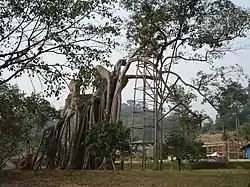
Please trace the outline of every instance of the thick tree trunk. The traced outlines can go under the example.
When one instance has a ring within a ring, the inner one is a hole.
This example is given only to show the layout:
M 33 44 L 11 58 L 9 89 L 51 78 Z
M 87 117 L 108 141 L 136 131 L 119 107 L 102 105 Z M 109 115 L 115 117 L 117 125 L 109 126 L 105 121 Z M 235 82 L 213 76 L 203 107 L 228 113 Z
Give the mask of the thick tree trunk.
M 123 89 L 128 83 L 128 79 L 133 77 L 125 76 L 132 62 L 137 61 L 132 59 L 127 61 L 121 60 L 117 64 L 112 72 L 99 65 L 95 67 L 101 79 L 101 83 L 96 92 L 91 95 L 90 94 L 82 95 L 80 93 L 80 85 L 73 81 L 70 82 L 69 86 L 70 92 L 66 100 L 64 108 L 61 114 L 61 120 L 52 128 L 47 138 L 44 138 L 43 142 L 49 142 L 44 151 L 40 150 L 41 153 L 36 153 L 42 155 L 46 155 L 48 160 L 47 164 L 47 168 L 74 169 L 97 169 L 101 164 L 102 160 L 99 160 L 92 156 L 89 150 L 85 143 L 86 133 L 91 127 L 92 124 L 99 122 L 105 119 L 115 123 L 120 119 L 121 101 L 121 93 Z M 114 169 L 114 163 L 110 159 L 110 163 Z M 38 160 L 41 164 L 41 160 L 36 157 L 35 161 Z M 125 66 L 122 71 L 121 66 Z M 45 157 L 43 156 L 39 158 Z

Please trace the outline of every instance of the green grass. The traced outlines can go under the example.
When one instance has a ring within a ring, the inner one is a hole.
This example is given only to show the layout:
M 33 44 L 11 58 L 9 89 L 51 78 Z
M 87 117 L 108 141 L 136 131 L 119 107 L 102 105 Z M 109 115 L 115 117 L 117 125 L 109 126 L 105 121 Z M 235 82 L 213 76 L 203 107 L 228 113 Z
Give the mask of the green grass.
M 250 174 L 245 170 L 239 170 L 235 169 L 233 170 L 208 170 L 186 171 L 179 172 L 177 171 L 162 171 L 158 172 L 150 171 L 79 171 L 40 171 L 36 172 L 26 171 L 16 171 L 14 172 L 0 171 L 0 186 L 7 187 L 37 187 L 35 186 L 46 187 L 84 187 L 138 187 L 142 186 L 147 187 L 247 187 L 250 180 Z M 2 185 L 4 181 L 6 185 Z
M 250 170 L 250 162 L 210 162 L 212 163 L 206 162 L 202 162 L 204 163 L 183 164 L 182 163 L 182 168 L 185 170 L 192 170 L 209 169 L 241 169 Z M 166 170 L 178 170 L 178 164 L 176 163 L 163 163 L 163 169 Z M 141 163 L 134 163 L 133 165 L 133 169 L 140 169 L 141 167 Z M 146 163 L 146 168 L 148 169 L 152 169 L 153 167 L 153 163 Z M 130 164 L 125 163 L 124 166 L 125 170 L 130 169 Z M 118 165 L 117 163 L 118 168 L 120 167 L 119 163 Z

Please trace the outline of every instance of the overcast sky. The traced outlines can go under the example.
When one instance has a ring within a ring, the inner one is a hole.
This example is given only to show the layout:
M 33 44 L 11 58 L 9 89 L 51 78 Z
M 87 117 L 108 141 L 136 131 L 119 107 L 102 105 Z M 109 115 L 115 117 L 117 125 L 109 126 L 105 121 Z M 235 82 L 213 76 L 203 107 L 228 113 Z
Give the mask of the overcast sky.
M 233 53 L 228 54 L 224 57 L 218 61 L 216 61 L 217 65 L 221 64 L 222 65 L 229 65 L 237 63 L 241 65 L 244 69 L 245 73 L 250 74 L 250 48 L 238 51 L 237 54 L 231 54 Z M 175 71 L 182 75 L 183 78 L 187 81 L 195 77 L 196 72 L 206 69 L 208 65 L 201 63 L 189 63 L 187 64 L 183 63 L 175 66 L 174 69 Z M 32 85 L 30 79 L 26 77 L 22 77 L 10 82 L 15 84 L 15 83 L 19 85 L 21 89 L 30 94 L 34 90 Z M 127 102 L 125 101 L 133 98 L 133 92 L 134 82 L 131 80 L 123 91 L 123 102 Z M 57 109 L 63 106 L 69 90 L 64 90 L 59 100 L 57 100 L 54 98 L 47 98 Z M 203 109 L 213 118 L 215 117 L 216 113 L 209 105 L 203 106 L 196 104 L 194 107 L 198 109 Z M 116 62 L 118 58 L 122 58 L 126 55 L 126 52 L 119 50 L 115 50 L 112 56 L 112 62 Z M 233 2 L 241 6 L 246 6 L 244 7 L 250 8 L 250 0 L 233 0 Z M 34 80 L 33 79 L 33 83 L 36 91 L 38 92 L 43 89 L 41 85 L 38 81 Z M 238 44 L 245 44 L 250 45 L 250 39 L 249 38 L 237 41 Z M 47 57 L 47 59 L 59 61 L 58 56 L 55 60 L 53 57 Z M 133 72 L 133 68 L 130 68 L 130 72 Z

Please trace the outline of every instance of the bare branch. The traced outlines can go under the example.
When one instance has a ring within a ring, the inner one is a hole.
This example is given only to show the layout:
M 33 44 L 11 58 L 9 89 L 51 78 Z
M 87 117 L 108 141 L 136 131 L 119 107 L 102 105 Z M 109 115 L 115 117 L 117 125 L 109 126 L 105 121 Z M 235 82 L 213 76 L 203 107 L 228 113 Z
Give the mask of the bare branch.
M 131 79 L 143 79 L 144 77 L 144 76 L 140 75 L 125 75 L 126 78 Z M 145 76 L 145 78 L 150 80 L 154 80 L 154 77 L 149 75 L 145 75 Z
M 196 87 L 184 81 L 181 77 L 181 76 L 174 72 L 170 71 L 169 73 L 176 76 L 184 85 L 189 87 L 195 90 L 209 103 L 214 109 L 218 110 L 218 108 L 208 99 L 206 95 L 201 92 L 201 90 L 200 90 Z
M 179 106 L 183 103 L 181 102 L 180 102 L 173 107 L 166 113 L 162 116 L 160 116 L 162 117 L 158 119 L 158 122 L 165 118 L 165 117 L 173 111 Z

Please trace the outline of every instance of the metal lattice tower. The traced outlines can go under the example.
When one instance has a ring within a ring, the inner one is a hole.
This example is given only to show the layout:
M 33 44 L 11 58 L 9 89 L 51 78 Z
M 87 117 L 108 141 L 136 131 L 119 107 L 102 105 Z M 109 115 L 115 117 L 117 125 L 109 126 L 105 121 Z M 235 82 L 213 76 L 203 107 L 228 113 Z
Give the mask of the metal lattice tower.
M 162 143 L 163 139 L 162 124 L 161 115 L 162 117 L 162 109 L 161 100 L 157 92 L 162 85 L 158 77 L 158 72 L 153 63 L 138 61 L 136 69 L 136 75 L 134 91 L 133 108 L 131 130 L 131 146 L 134 146 L 136 144 L 142 146 L 142 158 L 141 169 L 145 171 L 146 165 L 146 159 L 147 159 L 145 147 L 150 144 L 154 147 L 153 155 L 154 165 L 154 170 L 162 169 Z M 148 135 L 151 130 L 152 134 L 151 138 L 146 137 L 146 131 Z M 132 169 L 132 159 L 133 159 L 131 154 L 130 168 Z M 135 137 L 139 138 L 139 141 L 134 141 Z M 141 82 L 141 85 L 138 84 Z

